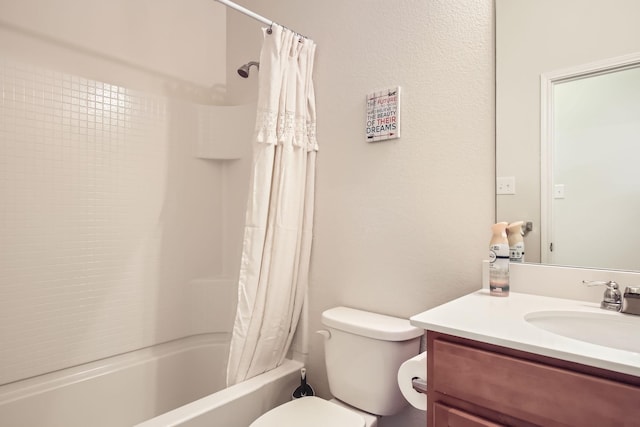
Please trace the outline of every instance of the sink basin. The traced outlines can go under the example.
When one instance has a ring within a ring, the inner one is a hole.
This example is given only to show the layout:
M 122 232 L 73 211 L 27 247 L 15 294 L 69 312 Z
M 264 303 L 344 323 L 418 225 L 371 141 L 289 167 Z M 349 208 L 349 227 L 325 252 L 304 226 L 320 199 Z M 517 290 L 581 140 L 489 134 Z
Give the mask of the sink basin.
M 572 311 L 539 311 L 526 314 L 524 317 L 527 322 L 539 328 L 565 337 L 612 348 L 640 353 L 640 316 L 627 315 L 618 313 L 603 313 Z

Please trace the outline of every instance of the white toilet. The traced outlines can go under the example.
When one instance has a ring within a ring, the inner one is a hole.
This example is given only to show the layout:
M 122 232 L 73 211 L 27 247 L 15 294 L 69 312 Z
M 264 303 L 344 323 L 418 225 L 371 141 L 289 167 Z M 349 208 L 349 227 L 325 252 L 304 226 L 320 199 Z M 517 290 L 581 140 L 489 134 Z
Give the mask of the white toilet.
M 411 326 L 408 320 L 344 307 L 336 307 L 322 313 L 322 322 L 328 329 L 318 332 L 325 336 L 325 359 L 330 390 L 335 399 L 327 401 L 317 397 L 306 397 L 290 401 L 269 411 L 252 423 L 250 427 L 376 427 L 378 417 L 393 415 L 408 405 L 398 387 L 397 372 L 403 362 L 419 353 L 419 342 L 424 330 Z

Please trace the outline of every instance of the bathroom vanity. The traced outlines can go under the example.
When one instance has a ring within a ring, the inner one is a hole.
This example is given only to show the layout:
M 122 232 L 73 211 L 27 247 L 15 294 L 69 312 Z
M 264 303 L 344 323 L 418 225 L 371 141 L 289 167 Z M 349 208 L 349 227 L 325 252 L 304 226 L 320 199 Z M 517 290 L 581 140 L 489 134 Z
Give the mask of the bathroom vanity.
M 481 290 L 412 317 L 411 323 L 426 330 L 427 352 L 427 427 L 456 426 L 640 426 L 640 347 L 640 317 L 602 311 L 597 304 L 571 300 L 513 293 L 507 298 L 490 297 L 487 290 Z M 623 335 L 616 337 L 620 329 Z

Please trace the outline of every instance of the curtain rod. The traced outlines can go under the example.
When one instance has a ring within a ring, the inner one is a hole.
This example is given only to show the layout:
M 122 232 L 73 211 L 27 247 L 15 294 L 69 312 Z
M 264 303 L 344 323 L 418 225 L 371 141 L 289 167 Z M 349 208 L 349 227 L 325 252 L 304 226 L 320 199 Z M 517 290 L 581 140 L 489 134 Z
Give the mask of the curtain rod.
M 214 0 L 222 4 L 256 20 L 266 25 L 272 26 L 273 24 L 280 25 L 276 23 L 276 22 L 266 18 L 252 11 L 229 0 Z M 297 32 L 295 33 L 302 37 L 306 37 Z

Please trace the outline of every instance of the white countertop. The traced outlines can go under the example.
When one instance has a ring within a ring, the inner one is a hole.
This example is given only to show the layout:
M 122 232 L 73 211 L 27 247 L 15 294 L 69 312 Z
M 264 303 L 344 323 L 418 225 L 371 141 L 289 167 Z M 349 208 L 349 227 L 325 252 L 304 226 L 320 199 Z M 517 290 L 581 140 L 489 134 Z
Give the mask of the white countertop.
M 490 297 L 488 290 L 483 289 L 411 317 L 411 324 L 429 330 L 551 357 L 624 373 L 640 377 L 640 353 L 611 348 L 569 338 L 544 330 L 531 324 L 524 319 L 526 314 L 538 311 L 576 311 L 598 313 L 609 313 L 614 316 L 632 317 L 631 321 L 637 321 L 640 328 L 640 316 L 625 315 L 600 309 L 598 304 L 581 301 L 517 293 L 511 292 L 508 297 Z M 640 329 L 637 337 L 628 338 L 640 340 Z

